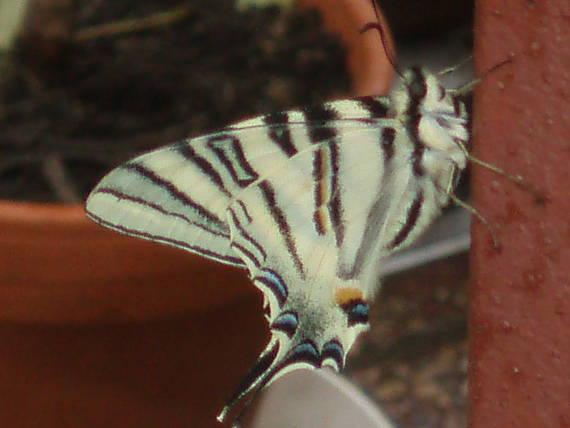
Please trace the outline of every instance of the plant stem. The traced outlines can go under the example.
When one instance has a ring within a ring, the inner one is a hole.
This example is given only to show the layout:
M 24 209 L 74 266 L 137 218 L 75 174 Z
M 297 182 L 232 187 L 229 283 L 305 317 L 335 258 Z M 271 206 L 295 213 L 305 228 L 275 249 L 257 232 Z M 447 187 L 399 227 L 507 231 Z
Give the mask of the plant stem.
M 128 19 L 90 27 L 77 31 L 75 35 L 75 40 L 82 41 L 103 37 L 109 37 L 127 33 L 135 32 L 162 26 L 184 19 L 190 12 L 189 6 L 183 6 L 170 11 L 156 13 L 142 18 L 138 18 Z

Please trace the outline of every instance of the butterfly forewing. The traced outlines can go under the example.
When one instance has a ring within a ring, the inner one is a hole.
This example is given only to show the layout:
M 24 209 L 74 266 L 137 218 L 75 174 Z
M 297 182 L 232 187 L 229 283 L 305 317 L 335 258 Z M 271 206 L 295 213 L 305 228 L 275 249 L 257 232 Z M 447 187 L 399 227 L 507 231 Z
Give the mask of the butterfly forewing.
M 92 192 L 87 202 L 87 212 L 90 218 L 103 225 L 118 231 L 146 239 L 157 241 L 190 251 L 226 263 L 243 265 L 242 261 L 234 254 L 229 245 L 229 231 L 225 219 L 225 209 L 230 198 L 228 194 L 221 192 L 211 180 L 205 178 L 204 174 L 182 154 L 186 144 L 177 144 L 137 158 L 114 170 L 104 178 Z
M 327 119 L 326 112 L 334 111 L 333 105 L 341 106 L 346 112 L 346 117 L 371 117 L 371 113 L 352 102 L 341 101 L 326 104 L 320 108 L 307 111 L 296 110 L 268 115 L 241 122 L 225 130 L 172 145 L 141 156 L 112 171 L 94 189 L 87 202 L 87 215 L 95 221 L 120 232 L 178 247 L 229 264 L 244 265 L 230 248 L 228 230 L 226 222 L 226 210 L 231 200 L 242 190 L 283 168 L 290 158 L 305 150 L 313 150 L 315 144 L 328 135 L 311 135 L 306 125 L 308 117 Z M 339 125 L 346 132 L 359 129 L 359 121 L 350 120 Z M 323 124 L 316 124 L 315 129 L 320 128 Z

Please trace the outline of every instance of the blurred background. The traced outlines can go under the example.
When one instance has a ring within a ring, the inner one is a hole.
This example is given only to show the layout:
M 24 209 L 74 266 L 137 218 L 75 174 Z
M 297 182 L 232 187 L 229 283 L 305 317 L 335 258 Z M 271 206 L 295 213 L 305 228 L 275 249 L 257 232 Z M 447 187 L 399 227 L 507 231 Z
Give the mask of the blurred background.
M 0 0 L 0 199 L 6 202 L 40 202 L 52 205 L 81 203 L 103 173 L 138 153 L 191 136 L 216 129 L 243 117 L 350 96 L 352 80 L 345 66 L 346 47 L 330 29 L 323 28 L 318 11 L 281 2 L 255 2 L 224 0 Z M 466 426 L 467 335 L 466 330 L 468 215 L 451 209 L 433 232 L 415 248 L 386 263 L 384 284 L 371 311 L 371 331 L 359 341 L 350 355 L 346 374 L 400 426 L 448 428 Z M 380 3 L 395 40 L 400 66 L 419 64 L 436 71 L 461 62 L 471 54 L 472 1 L 385 0 Z M 473 76 L 469 64 L 449 76 L 449 87 L 456 87 Z M 38 418 L 20 426 L 51 427 L 47 418 Z M 65 412 L 65 406 L 50 405 L 50 412 Z M 27 409 L 41 408 L 42 404 L 30 399 Z M 184 426 L 171 422 L 164 426 Z

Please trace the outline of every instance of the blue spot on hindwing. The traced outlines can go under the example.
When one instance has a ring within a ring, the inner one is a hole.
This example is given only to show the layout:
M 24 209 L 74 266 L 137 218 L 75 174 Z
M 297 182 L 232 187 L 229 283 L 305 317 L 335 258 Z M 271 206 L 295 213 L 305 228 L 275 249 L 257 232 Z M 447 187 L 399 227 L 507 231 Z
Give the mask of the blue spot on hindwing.
M 298 326 L 298 318 L 297 314 L 291 311 L 281 313 L 271 324 L 271 329 L 281 331 L 286 333 L 289 338 L 292 338 L 296 331 Z
M 340 342 L 336 339 L 332 339 L 324 345 L 321 353 L 321 357 L 322 361 L 329 359 L 333 359 L 335 362 L 339 370 L 343 369 L 344 363 L 344 350 Z
M 286 365 L 293 364 L 299 362 L 304 362 L 312 365 L 315 367 L 320 367 L 321 361 L 319 353 L 316 346 L 313 342 L 309 340 L 305 340 L 297 345 L 290 351 L 289 355 L 286 360 Z
M 268 269 L 264 269 L 261 274 L 253 278 L 253 282 L 258 282 L 262 284 L 271 291 L 277 300 L 280 306 L 283 306 L 288 296 L 288 289 L 280 275 L 273 271 Z
M 356 324 L 364 324 L 368 323 L 368 306 L 363 300 L 359 299 L 354 299 L 340 306 L 347 315 L 348 325 L 352 326 Z

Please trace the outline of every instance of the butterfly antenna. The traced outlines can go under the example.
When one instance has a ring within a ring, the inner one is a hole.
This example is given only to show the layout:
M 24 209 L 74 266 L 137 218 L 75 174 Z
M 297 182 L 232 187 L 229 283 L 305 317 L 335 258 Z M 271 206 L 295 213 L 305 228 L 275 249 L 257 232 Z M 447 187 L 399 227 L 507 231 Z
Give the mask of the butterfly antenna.
M 507 64 L 512 63 L 512 58 L 507 58 L 487 70 L 480 76 L 460 87 L 456 89 L 450 91 L 456 96 L 463 96 L 473 91 L 474 87 L 480 83 L 483 79 L 500 68 Z M 439 73 L 442 74 L 449 72 L 449 68 Z M 455 66 L 450 69 L 457 68 L 457 66 Z
M 456 64 L 439 71 L 437 74 L 439 76 L 443 76 L 454 72 L 468 63 L 473 60 L 473 55 L 469 55 L 464 59 Z
M 386 33 L 384 28 L 381 24 L 382 20 L 378 7 L 375 0 L 371 0 L 372 5 L 378 22 L 370 22 L 366 24 L 360 28 L 359 33 L 362 34 L 368 31 L 373 29 L 378 31 L 379 33 L 384 50 L 389 63 L 390 63 L 394 70 L 399 76 L 403 78 L 403 75 L 392 54 Z

